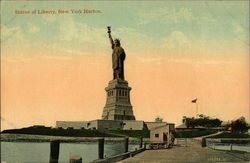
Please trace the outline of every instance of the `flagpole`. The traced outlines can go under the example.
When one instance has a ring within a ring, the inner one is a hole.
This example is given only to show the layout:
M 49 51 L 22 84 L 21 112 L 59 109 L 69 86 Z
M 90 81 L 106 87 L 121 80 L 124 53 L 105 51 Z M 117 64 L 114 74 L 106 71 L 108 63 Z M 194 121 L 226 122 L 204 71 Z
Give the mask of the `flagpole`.
M 197 98 L 195 99 L 190 102 L 195 103 L 196 103 L 196 113 L 195 117 L 197 117 L 198 113 L 198 105 Z
M 198 119 L 198 102 L 196 100 L 196 116 Z

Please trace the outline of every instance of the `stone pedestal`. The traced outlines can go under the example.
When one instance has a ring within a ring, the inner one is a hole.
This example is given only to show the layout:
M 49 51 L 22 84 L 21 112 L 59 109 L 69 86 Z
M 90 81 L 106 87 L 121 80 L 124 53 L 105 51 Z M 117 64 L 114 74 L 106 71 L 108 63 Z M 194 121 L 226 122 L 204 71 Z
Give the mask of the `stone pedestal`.
M 128 86 L 128 82 L 124 80 L 120 80 L 116 79 L 115 80 L 111 80 L 108 85 L 105 89 L 107 93 L 107 97 L 106 104 L 103 111 L 102 118 L 102 119 L 107 120 L 135 120 L 135 116 L 133 114 L 132 106 L 130 102 L 130 93 L 131 87 Z

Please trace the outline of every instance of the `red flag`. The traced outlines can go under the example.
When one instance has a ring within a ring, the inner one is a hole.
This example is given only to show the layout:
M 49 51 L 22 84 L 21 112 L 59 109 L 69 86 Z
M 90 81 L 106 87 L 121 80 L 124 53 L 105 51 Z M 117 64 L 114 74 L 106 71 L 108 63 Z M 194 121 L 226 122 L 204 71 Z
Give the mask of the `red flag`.
M 197 102 L 197 98 L 191 101 L 192 103 L 196 103 Z

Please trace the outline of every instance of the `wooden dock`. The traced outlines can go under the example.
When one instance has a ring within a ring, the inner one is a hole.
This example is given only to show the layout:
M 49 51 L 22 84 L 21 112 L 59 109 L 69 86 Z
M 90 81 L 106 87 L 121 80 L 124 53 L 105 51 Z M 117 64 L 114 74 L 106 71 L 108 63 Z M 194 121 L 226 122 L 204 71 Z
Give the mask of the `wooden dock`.
M 185 145 L 177 145 L 170 149 L 154 150 L 147 150 L 134 156 L 124 160 L 123 160 L 118 163 L 173 163 L 183 163 L 187 162 L 191 163 L 210 162 L 228 162 L 226 163 L 235 162 L 249 162 L 250 160 L 250 153 L 237 152 L 223 151 L 214 150 L 207 147 L 202 148 L 200 142 L 196 141 L 192 139 L 187 139 L 187 144 Z

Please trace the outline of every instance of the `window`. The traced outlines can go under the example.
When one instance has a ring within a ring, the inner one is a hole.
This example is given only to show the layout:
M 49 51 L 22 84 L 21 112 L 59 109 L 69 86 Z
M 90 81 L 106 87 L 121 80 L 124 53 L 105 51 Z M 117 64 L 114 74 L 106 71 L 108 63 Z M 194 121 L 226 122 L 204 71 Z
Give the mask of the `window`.
M 127 91 L 125 91 L 125 96 L 127 96 Z
M 122 96 L 124 96 L 124 90 L 122 90 Z
M 155 137 L 158 138 L 159 136 L 159 134 L 155 134 Z
M 121 90 L 119 90 L 119 96 L 121 96 Z

